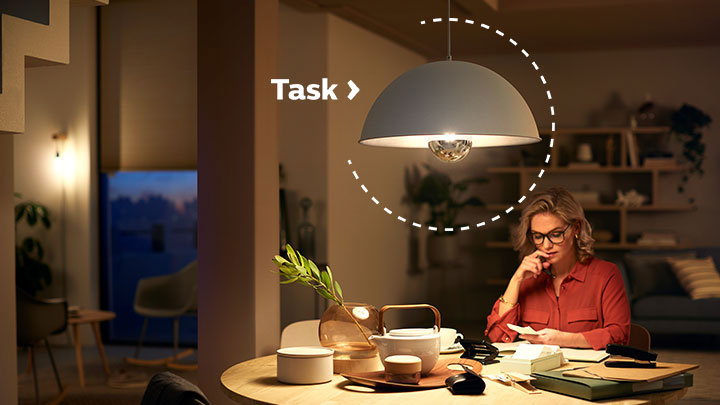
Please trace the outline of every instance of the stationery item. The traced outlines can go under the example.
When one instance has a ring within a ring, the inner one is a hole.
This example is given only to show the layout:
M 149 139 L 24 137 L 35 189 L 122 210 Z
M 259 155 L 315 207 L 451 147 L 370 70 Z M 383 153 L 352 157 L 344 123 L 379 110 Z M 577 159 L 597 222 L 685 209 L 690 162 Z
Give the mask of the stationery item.
M 485 376 L 488 378 L 503 385 L 510 386 L 528 394 L 538 394 L 542 392 L 533 386 L 530 382 L 536 378 L 527 375 L 515 372 L 506 372 L 504 373 Z
M 464 364 L 479 374 L 482 369 L 482 364 L 474 360 L 470 359 L 449 358 L 439 360 L 433 369 L 426 375 L 422 376 L 417 384 L 411 384 L 385 381 L 384 371 L 380 371 L 360 373 L 342 373 L 341 375 L 350 381 L 361 385 L 396 390 L 418 390 L 440 388 L 446 387 L 446 379 L 451 376 L 464 372 L 462 368 L 458 366 L 452 366 Z M 448 366 L 453 367 L 453 369 L 448 368 Z
M 563 355 L 558 346 L 551 345 L 521 344 L 511 357 L 503 357 L 500 361 L 501 370 L 505 372 L 517 372 L 529 374 L 536 371 L 541 371 L 550 370 L 559 367 L 563 362 Z
M 279 382 L 291 384 L 315 384 L 328 382 L 332 380 L 333 372 L 333 350 L 328 348 L 316 346 L 318 347 L 294 347 L 282 348 L 277 350 L 277 378 Z
M 577 349 L 571 348 L 561 348 L 560 349 L 563 353 L 564 359 L 568 361 L 593 362 L 597 363 L 604 360 L 610 356 L 605 350 Z M 529 343 L 528 341 L 524 340 L 507 343 L 498 342 L 493 344 L 499 351 L 498 357 L 511 356 L 520 344 Z
M 463 364 L 460 364 L 465 371 L 464 373 L 457 374 L 447 378 L 445 382 L 449 390 L 455 395 L 475 395 L 482 394 L 486 386 L 485 383 L 480 375 L 470 368 Z
M 619 360 L 615 361 L 607 361 L 604 363 L 606 367 L 625 368 L 655 368 L 657 364 L 653 362 L 657 359 L 657 354 L 649 352 L 629 346 L 614 344 L 608 344 L 606 347 L 606 352 L 612 355 L 618 355 L 634 359 L 634 361 Z
M 539 335 L 539 333 L 530 327 L 522 327 L 512 324 L 508 323 L 507 326 L 512 330 L 518 333 L 518 334 L 533 335 Z M 551 277 L 553 276 L 550 273 Z
M 537 388 L 588 400 L 597 400 L 644 393 L 673 390 L 693 386 L 693 375 L 689 373 L 684 373 L 669 377 L 653 382 L 620 382 L 589 378 L 570 377 L 564 376 L 562 371 L 546 371 L 531 374 L 535 379 L 530 383 Z
M 495 360 L 499 352 L 495 346 L 488 341 L 484 340 L 465 339 L 461 339 L 460 342 L 466 352 L 461 355 L 461 358 L 472 359 L 479 361 L 481 364 L 486 365 L 497 363 L 499 360 Z
M 602 350 L 580 349 L 566 348 L 561 348 L 565 359 L 569 361 L 596 362 L 600 362 L 606 359 L 610 356 L 606 351 Z
M 668 377 L 680 374 L 698 367 L 698 365 L 692 364 L 668 363 L 657 362 L 655 368 L 629 368 L 607 367 L 602 363 L 593 365 L 583 369 L 563 372 L 563 376 L 573 377 L 603 379 L 612 381 L 649 382 L 658 381 Z

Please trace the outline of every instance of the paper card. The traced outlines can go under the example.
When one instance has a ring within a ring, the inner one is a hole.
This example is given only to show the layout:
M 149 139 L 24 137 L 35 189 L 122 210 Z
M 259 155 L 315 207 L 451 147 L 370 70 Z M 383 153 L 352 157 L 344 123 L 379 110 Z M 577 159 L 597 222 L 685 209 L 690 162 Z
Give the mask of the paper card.
M 559 351 L 559 346 L 551 345 L 527 344 L 519 344 L 512 358 L 516 359 L 527 360 L 532 360 L 549 355 L 555 353 Z
M 530 327 L 522 327 L 512 324 L 508 323 L 507 326 L 512 330 L 520 334 L 531 335 L 539 335 L 539 333 Z

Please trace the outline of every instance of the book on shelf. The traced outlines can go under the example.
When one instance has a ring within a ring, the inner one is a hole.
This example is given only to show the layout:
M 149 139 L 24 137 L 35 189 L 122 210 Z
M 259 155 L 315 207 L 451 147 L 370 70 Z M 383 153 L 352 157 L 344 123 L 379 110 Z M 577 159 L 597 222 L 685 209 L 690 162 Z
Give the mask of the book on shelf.
M 650 231 L 646 232 L 643 232 L 640 237 L 637 241 L 637 244 L 645 246 L 651 245 L 674 246 L 678 244 L 676 234 L 673 232 L 665 232 Z
M 629 159 L 630 165 L 632 167 L 639 167 L 639 154 L 638 150 L 637 139 L 634 133 L 628 131 L 625 135 L 627 146 L 627 151 Z
M 650 168 L 662 168 L 673 167 L 677 166 L 676 158 L 672 157 L 644 157 L 643 167 Z
M 586 169 L 590 168 L 592 169 L 596 168 L 600 168 L 601 166 L 599 162 L 570 162 L 567 167 L 573 169 Z

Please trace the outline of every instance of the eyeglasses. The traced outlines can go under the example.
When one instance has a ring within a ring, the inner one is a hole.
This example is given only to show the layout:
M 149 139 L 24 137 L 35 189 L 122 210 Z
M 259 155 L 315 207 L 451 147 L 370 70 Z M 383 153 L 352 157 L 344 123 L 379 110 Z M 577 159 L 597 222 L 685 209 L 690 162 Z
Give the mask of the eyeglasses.
M 546 236 L 552 244 L 559 244 L 564 242 L 565 234 L 567 230 L 572 224 L 569 224 L 564 230 L 560 231 L 552 231 L 548 233 L 544 234 L 539 232 L 528 232 L 533 242 L 537 246 L 541 246 L 544 242 Z

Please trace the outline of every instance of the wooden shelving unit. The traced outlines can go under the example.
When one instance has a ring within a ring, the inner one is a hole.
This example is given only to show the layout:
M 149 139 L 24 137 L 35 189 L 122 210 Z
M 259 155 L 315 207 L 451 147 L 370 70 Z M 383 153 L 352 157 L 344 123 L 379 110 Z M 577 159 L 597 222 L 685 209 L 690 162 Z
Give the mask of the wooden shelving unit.
M 595 128 L 559 128 L 554 131 L 540 130 L 541 135 L 554 137 L 554 147 L 550 149 L 550 163 L 543 166 L 509 166 L 488 168 L 486 172 L 494 174 L 507 174 L 519 176 L 519 195 L 526 195 L 531 186 L 541 180 L 539 176 L 547 174 L 557 174 L 572 175 L 576 174 L 593 175 L 628 175 L 649 176 L 648 181 L 651 191 L 650 204 L 637 207 L 624 207 L 608 204 L 583 205 L 585 212 L 619 212 L 618 242 L 610 243 L 596 243 L 595 248 L 600 249 L 617 250 L 666 248 L 673 249 L 691 248 L 690 246 L 640 245 L 628 242 L 627 233 L 628 213 L 655 213 L 693 211 L 696 207 L 691 204 L 665 203 L 659 202 L 660 177 L 664 174 L 680 173 L 687 168 L 681 165 L 658 167 L 631 167 L 628 163 L 628 139 L 639 134 L 661 134 L 669 132 L 669 127 L 597 127 Z M 575 167 L 559 166 L 559 144 L 563 139 L 577 135 L 610 136 L 619 138 L 619 164 L 587 167 Z M 484 208 L 495 211 L 505 210 L 510 206 L 515 206 L 515 212 L 520 212 L 523 204 L 513 203 L 509 204 L 489 204 Z M 489 248 L 511 248 L 511 243 L 504 241 L 487 242 Z
M 697 246 L 684 244 L 686 245 L 679 244 L 677 245 L 645 245 L 633 243 L 613 243 L 599 242 L 594 244 L 594 249 L 605 250 L 645 250 L 668 249 L 675 249 L 680 250 L 696 248 Z M 492 248 L 512 248 L 511 242 L 507 241 L 491 241 L 487 242 L 486 246 Z

